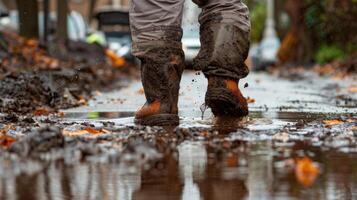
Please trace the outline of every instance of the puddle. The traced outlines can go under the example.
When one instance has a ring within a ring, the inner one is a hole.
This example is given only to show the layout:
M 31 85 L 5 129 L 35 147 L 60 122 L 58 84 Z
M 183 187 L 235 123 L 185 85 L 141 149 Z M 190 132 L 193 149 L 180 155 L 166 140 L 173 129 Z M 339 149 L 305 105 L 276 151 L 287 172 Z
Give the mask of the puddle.
M 240 120 L 224 119 L 219 120 L 206 116 L 202 119 L 199 112 L 197 116 L 181 118 L 181 126 L 174 130 L 151 127 L 136 127 L 133 123 L 134 112 L 67 112 L 59 122 L 64 124 L 72 122 L 64 126 L 69 133 L 79 134 L 76 138 L 69 136 L 65 138 L 64 146 L 41 154 L 36 157 L 20 157 L 0 150 L 0 199 L 70 199 L 79 200 L 86 199 L 155 200 L 178 199 L 182 200 L 279 199 L 312 199 L 316 200 L 349 199 L 357 199 L 357 167 L 357 151 L 356 134 L 352 129 L 356 121 L 327 128 L 321 123 L 322 119 L 356 119 L 355 114 L 329 114 L 289 112 L 251 112 L 249 116 Z M 81 136 L 78 130 L 85 126 L 93 127 L 88 131 L 94 133 Z M 92 131 L 98 127 L 99 133 Z M 305 157 L 308 162 L 301 162 Z M 35 136 L 34 143 L 39 138 Z
M 250 143 L 236 141 L 228 144 L 224 144 L 222 149 L 196 141 L 185 141 L 170 151 L 162 154 L 162 158 L 151 162 L 150 166 L 141 166 L 129 163 L 115 164 L 104 164 L 78 163 L 66 166 L 63 162 L 57 162 L 46 165 L 41 171 L 30 175 L 23 174 L 18 176 L 4 176 L 4 167 L 0 168 L 0 172 L 3 176 L 0 180 L 0 199 L 72 199 L 76 200 L 85 199 L 111 199 L 130 200 L 139 199 L 146 200 L 153 199 L 157 200 L 172 199 L 190 200 L 247 199 L 312 199 L 316 200 L 349 199 L 356 199 L 357 181 L 357 154 L 345 154 L 333 151 L 324 151 L 302 143 L 294 145 L 290 148 L 278 148 L 271 142 L 256 142 Z M 293 158 L 309 155 L 321 172 L 305 180 L 297 178 Z

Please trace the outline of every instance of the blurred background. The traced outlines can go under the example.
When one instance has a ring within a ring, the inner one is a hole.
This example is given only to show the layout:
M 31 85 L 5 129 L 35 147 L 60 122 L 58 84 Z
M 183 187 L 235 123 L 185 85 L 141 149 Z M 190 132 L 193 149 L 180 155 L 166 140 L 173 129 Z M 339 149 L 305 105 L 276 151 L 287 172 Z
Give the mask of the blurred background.
M 247 62 L 254 70 L 264 70 L 271 66 L 312 66 L 317 64 L 322 65 L 333 62 L 333 68 L 341 68 L 345 72 L 356 72 L 357 33 L 357 0 L 244 0 L 250 9 L 252 28 L 251 34 L 252 44 L 250 56 Z M 29 0 L 25 1 L 19 0 L 0 0 L 0 31 L 11 31 L 19 33 L 22 37 L 36 38 L 45 43 L 51 41 L 60 39 L 76 41 L 83 41 L 87 43 L 97 43 L 110 49 L 117 55 L 131 62 L 136 62 L 130 52 L 131 46 L 128 11 L 130 0 Z M 197 20 L 200 10 L 197 6 L 190 1 L 185 2 L 185 13 L 183 21 L 183 28 L 184 32 L 183 45 L 188 66 L 191 64 L 200 47 L 199 38 L 199 26 Z M 67 20 L 63 20 L 65 15 L 67 15 Z

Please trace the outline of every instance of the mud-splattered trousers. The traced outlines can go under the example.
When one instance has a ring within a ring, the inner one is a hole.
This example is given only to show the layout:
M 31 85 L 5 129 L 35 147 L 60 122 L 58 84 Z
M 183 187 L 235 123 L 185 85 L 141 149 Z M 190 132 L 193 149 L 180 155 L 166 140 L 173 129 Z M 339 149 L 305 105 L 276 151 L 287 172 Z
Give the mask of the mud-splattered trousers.
M 250 24 L 248 7 L 241 0 L 192 0 L 203 9 L 199 17 L 200 29 L 201 50 L 194 61 L 194 68 L 202 70 L 206 76 L 220 76 L 235 79 L 240 79 L 246 77 L 249 71 L 244 62 L 248 55 L 249 47 Z M 181 43 L 182 33 L 181 25 L 184 0 L 132 0 L 130 14 L 130 18 L 133 41 L 133 54 L 140 58 L 153 52 L 151 48 L 158 47 L 165 49 L 175 49 L 180 50 L 182 47 Z

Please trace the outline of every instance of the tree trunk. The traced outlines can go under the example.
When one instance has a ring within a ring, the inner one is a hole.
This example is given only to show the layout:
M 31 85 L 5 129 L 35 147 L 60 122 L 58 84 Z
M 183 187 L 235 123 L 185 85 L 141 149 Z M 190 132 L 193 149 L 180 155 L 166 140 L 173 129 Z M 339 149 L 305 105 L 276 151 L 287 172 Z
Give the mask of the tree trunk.
M 39 34 L 38 15 L 38 5 L 37 0 L 16 0 L 19 15 L 20 35 L 26 38 L 39 38 Z
M 97 0 L 90 0 L 89 8 L 88 19 L 88 23 L 90 24 L 92 20 L 94 14 L 94 10 L 97 2 Z
M 44 27 L 43 40 L 46 44 L 47 43 L 49 34 L 49 0 L 43 0 L 43 5 L 44 21 Z
M 66 41 L 68 38 L 67 18 L 68 12 L 68 0 L 57 0 L 57 38 L 62 41 Z
M 284 39 L 278 53 L 279 60 L 283 63 L 294 63 L 305 64 L 313 60 L 313 47 L 310 34 L 307 29 L 305 22 L 304 14 L 305 10 L 305 5 L 304 1 L 298 0 L 287 0 L 285 5 L 286 11 L 287 11 L 291 21 L 291 26 L 290 30 Z

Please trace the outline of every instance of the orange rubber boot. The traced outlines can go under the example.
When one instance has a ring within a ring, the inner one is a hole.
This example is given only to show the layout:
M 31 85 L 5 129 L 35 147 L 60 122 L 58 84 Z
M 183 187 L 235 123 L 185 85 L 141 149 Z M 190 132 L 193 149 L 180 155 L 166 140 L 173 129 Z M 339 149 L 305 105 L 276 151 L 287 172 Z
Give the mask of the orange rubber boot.
M 242 94 L 238 86 L 238 80 L 226 79 L 222 77 L 210 76 L 208 79 L 208 87 L 207 92 L 205 98 L 206 105 L 211 108 L 213 114 L 217 117 L 242 117 L 248 115 L 248 105 L 246 100 Z
M 141 61 L 141 76 L 145 94 L 147 101 L 143 107 L 136 112 L 135 119 L 135 123 L 140 125 L 155 126 L 177 126 L 179 123 L 178 108 L 177 106 L 178 102 L 179 88 L 182 72 L 184 68 L 183 60 L 184 56 L 182 49 L 164 48 L 148 48 L 144 55 L 138 56 Z

